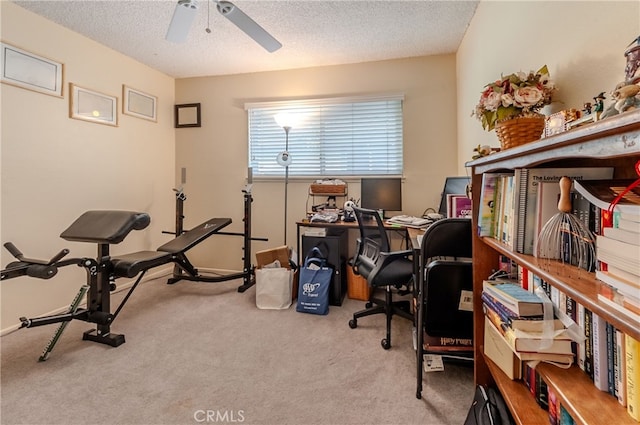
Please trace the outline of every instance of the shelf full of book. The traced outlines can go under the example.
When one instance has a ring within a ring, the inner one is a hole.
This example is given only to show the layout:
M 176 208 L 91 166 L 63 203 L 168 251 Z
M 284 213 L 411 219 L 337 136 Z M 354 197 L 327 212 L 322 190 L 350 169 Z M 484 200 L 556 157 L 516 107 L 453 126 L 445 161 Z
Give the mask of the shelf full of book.
M 482 298 L 483 282 L 498 269 L 499 259 L 505 256 L 546 282 L 557 291 L 598 316 L 611 326 L 636 340 L 640 340 L 640 321 L 621 313 L 610 304 L 602 302 L 598 296 L 599 282 L 593 272 L 553 260 L 539 259 L 529 253 L 518 252 L 515 242 L 506 243 L 495 238 L 476 234 L 473 241 L 475 376 L 476 384 L 497 383 L 517 423 L 531 423 L 531 412 L 535 412 L 535 418 L 549 418 L 548 414 L 533 397 L 525 397 L 529 390 L 523 381 L 511 379 L 484 354 L 484 331 L 485 317 Z M 472 175 L 473 221 L 474 229 L 478 229 L 484 173 L 512 173 L 519 169 L 591 167 L 610 167 L 613 171 L 611 178 L 620 179 L 638 178 L 633 166 L 640 160 L 640 110 L 636 110 L 491 155 L 467 163 Z M 590 424 L 603 423 L 637 423 L 625 407 L 613 396 L 595 387 L 593 379 L 576 365 L 566 370 L 542 362 L 536 369 L 562 407 L 578 423 Z

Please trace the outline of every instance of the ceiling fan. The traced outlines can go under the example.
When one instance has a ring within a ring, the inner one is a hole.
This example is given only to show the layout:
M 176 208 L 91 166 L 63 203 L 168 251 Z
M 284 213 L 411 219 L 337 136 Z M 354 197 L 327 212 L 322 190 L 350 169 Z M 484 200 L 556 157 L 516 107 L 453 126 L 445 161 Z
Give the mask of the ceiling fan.
M 272 36 L 257 23 L 231 2 L 222 0 L 204 0 L 214 2 L 219 12 L 269 52 L 273 52 L 282 47 L 282 44 Z M 197 13 L 198 5 L 198 0 L 179 0 L 177 4 L 168 30 L 165 39 L 169 41 L 178 43 L 186 41 L 189 30 Z M 206 30 L 209 34 L 210 30 L 207 26 Z

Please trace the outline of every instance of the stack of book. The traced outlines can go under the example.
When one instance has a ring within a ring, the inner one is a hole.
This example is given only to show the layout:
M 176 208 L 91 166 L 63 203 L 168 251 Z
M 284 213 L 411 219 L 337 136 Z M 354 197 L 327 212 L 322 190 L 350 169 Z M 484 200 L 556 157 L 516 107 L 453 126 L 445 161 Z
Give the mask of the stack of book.
M 543 303 L 539 297 L 523 288 L 517 283 L 494 281 L 484 281 L 482 297 L 485 316 L 485 354 L 492 360 L 512 379 L 520 379 L 522 375 L 522 361 L 545 361 L 568 367 L 573 363 L 572 342 L 560 320 L 554 319 L 545 322 Z
M 628 193 L 616 206 L 612 215 L 607 217 L 601 212 L 603 218 L 599 224 L 600 229 L 596 238 L 596 257 L 598 261 L 598 268 L 596 272 L 596 277 L 600 282 L 598 298 L 601 302 L 640 322 L 640 187 Z M 586 182 L 576 182 L 576 190 L 588 200 L 594 207 L 603 211 L 608 211 L 610 204 L 617 195 L 635 180 L 597 180 Z

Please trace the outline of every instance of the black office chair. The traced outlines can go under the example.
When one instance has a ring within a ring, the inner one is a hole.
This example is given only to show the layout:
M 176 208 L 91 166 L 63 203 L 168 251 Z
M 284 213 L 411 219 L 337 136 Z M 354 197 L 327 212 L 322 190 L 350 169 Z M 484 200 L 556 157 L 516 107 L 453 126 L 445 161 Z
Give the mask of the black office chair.
M 417 387 L 416 398 L 421 399 L 423 363 L 424 354 L 430 352 L 424 348 L 424 334 L 433 337 L 473 340 L 473 312 L 471 308 L 473 287 L 472 266 L 472 228 L 470 219 L 462 218 L 449 218 L 437 221 L 429 227 L 423 237 L 421 244 L 420 273 L 416 281 L 417 300 L 416 304 L 417 314 Z M 455 359 L 469 362 L 473 362 L 473 345 L 469 345 L 468 350 L 460 351 L 460 346 L 454 351 L 437 350 L 437 354 Z
M 412 254 L 411 250 L 391 252 L 388 237 L 379 213 L 375 210 L 353 207 L 361 235 L 358 239 L 357 252 L 352 265 L 354 273 L 361 275 L 367 279 L 368 285 L 372 288 L 371 295 L 364 310 L 354 313 L 353 318 L 349 321 L 349 325 L 352 329 L 357 327 L 357 319 L 362 317 L 381 313 L 386 315 L 386 337 L 380 341 L 383 348 L 388 350 L 391 346 L 391 319 L 394 314 L 405 318 L 414 321 L 413 315 L 410 311 L 410 301 L 393 301 L 393 293 L 407 294 L 411 292 L 411 284 L 413 280 L 413 261 L 408 257 Z M 385 299 L 381 300 L 374 297 L 375 288 L 385 287 Z

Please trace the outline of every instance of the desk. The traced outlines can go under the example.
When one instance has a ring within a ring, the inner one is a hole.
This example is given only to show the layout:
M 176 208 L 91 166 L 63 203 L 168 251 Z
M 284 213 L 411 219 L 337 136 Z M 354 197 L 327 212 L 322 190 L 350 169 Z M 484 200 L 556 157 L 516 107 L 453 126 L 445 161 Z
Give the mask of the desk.
M 310 248 L 303 245 L 301 251 L 301 228 L 323 228 L 327 229 L 326 244 L 327 248 L 331 245 L 333 250 L 339 252 L 333 252 L 329 261 L 334 266 L 336 274 L 330 292 L 330 304 L 340 306 L 344 297 L 347 292 L 347 280 L 346 273 L 347 261 L 349 257 L 349 245 L 347 231 L 359 229 L 357 221 L 350 222 L 338 221 L 333 223 L 321 222 L 311 222 L 307 220 L 296 221 L 296 232 L 298 264 L 302 265 L 307 252 Z M 408 247 L 409 245 L 409 238 L 406 228 L 401 226 L 385 224 L 385 229 L 389 231 L 397 231 L 401 233 Z M 315 246 L 324 238 L 317 236 L 306 236 L 305 241 Z M 365 224 L 365 228 L 377 228 L 376 222 L 372 220 L 370 223 Z
M 310 227 L 314 228 L 326 228 L 330 233 L 334 231 L 334 234 L 340 234 L 351 229 L 359 230 L 357 221 L 350 222 L 338 221 L 333 223 L 321 222 L 312 222 L 307 219 L 296 221 L 296 228 L 298 261 L 300 265 L 304 257 L 301 253 L 300 248 L 300 244 L 301 236 L 300 232 L 302 228 Z M 385 229 L 389 231 L 396 231 L 403 232 L 406 241 L 408 242 L 410 236 L 407 232 L 407 228 L 399 225 L 391 225 L 385 223 Z M 371 223 L 364 224 L 366 228 L 376 228 L 377 226 L 376 221 L 371 221 Z M 423 232 L 418 229 L 409 229 L 417 231 L 416 235 Z M 420 245 L 416 245 L 418 250 Z

